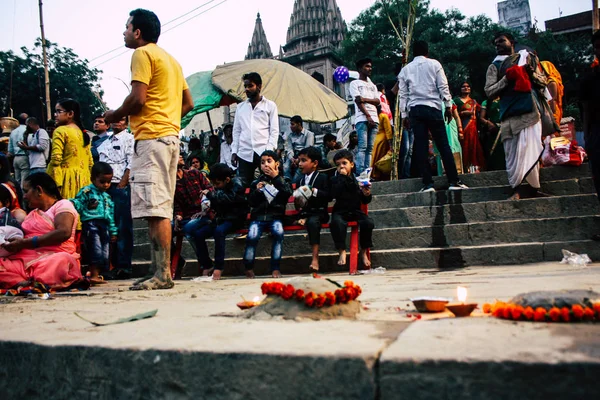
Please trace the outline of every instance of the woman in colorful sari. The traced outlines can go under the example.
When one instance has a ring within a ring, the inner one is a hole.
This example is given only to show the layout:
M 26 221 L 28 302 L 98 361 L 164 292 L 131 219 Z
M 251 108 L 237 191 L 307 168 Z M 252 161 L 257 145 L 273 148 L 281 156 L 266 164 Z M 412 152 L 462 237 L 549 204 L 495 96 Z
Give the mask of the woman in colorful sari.
M 24 183 L 24 199 L 33 210 L 27 216 L 21 225 L 25 238 L 12 240 L 1 245 L 10 255 L 4 258 L 0 258 L 0 288 L 8 288 L 31 285 L 35 282 L 41 283 L 54 289 L 63 289 L 83 281 L 79 261 L 79 256 L 76 252 L 75 239 L 75 230 L 78 220 L 78 215 L 70 200 L 63 200 L 56 184 L 52 178 L 46 173 L 37 173 L 29 176 Z
M 540 63 L 545 74 L 548 80 L 548 85 L 547 87 L 553 99 L 549 103 L 553 112 L 556 123 L 560 126 L 563 114 L 563 103 L 564 87 L 561 76 L 554 64 L 548 61 L 541 61 Z
M 462 125 L 456 105 L 453 102 L 452 107 L 452 111 L 453 119 L 449 123 L 445 121 L 448 140 L 454 159 L 458 175 L 459 174 L 463 174 L 462 150 L 459 138 L 459 135 L 462 135 Z M 434 142 L 434 154 L 436 158 L 438 176 L 442 176 L 444 173 L 443 165 L 440 154 Z M 444 109 L 444 104 L 442 104 L 442 109 Z
M 390 173 L 381 171 L 376 167 L 376 163 L 382 158 L 391 152 L 392 147 L 393 133 L 390 120 L 387 114 L 382 111 L 381 107 L 377 107 L 379 120 L 378 130 L 374 142 L 371 164 L 372 170 L 371 176 L 374 180 L 379 181 L 390 180 Z
M 80 117 L 80 106 L 78 102 L 72 99 L 62 99 L 55 105 L 55 114 L 57 127 L 53 133 L 51 157 L 47 172 L 55 181 L 63 198 L 67 199 L 75 197 L 80 189 L 91 183 L 91 169 L 93 165 L 89 136 L 85 133 Z
M 485 169 L 485 158 L 479 138 L 477 120 L 481 110 L 480 106 L 475 100 L 470 97 L 471 91 L 470 83 L 465 82 L 461 86 L 461 93 L 460 97 L 455 98 L 454 101 L 458 109 L 462 125 L 464 138 L 462 143 L 463 159 L 463 164 L 466 172 L 477 172 Z

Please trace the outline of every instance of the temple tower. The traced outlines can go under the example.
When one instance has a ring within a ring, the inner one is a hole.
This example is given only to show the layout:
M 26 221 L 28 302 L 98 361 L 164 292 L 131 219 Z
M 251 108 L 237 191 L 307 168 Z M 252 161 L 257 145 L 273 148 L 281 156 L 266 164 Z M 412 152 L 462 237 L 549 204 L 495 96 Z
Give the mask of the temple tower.
M 260 16 L 258 12 L 252 39 L 248 46 L 247 54 L 245 57 L 246 60 L 251 59 L 265 59 L 274 58 L 264 30 Z

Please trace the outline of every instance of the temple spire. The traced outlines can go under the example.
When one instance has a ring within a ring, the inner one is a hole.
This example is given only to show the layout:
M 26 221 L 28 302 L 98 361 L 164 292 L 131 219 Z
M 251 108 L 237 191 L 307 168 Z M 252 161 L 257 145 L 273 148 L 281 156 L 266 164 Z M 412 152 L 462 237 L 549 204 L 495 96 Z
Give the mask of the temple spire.
M 260 13 L 257 13 L 257 17 L 253 34 L 252 39 L 248 47 L 248 52 L 244 59 L 261 59 L 272 58 L 273 56 L 272 52 L 265 33 L 260 16 Z

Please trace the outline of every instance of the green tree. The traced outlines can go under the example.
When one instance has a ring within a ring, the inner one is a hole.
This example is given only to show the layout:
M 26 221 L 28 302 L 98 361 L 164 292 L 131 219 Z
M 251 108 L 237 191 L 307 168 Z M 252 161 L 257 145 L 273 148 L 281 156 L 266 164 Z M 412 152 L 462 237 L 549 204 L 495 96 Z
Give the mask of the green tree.
M 21 47 L 22 56 L 18 56 L 13 51 L 0 52 L 0 114 L 8 115 L 11 107 L 15 115 L 22 112 L 38 117 L 43 120 L 47 119 L 45 104 L 44 73 L 41 52 L 41 41 L 39 38 L 31 49 Z M 95 115 L 103 112 L 103 107 L 100 100 L 104 94 L 99 85 L 99 75 L 101 71 L 88 66 L 88 61 L 80 59 L 71 49 L 61 47 L 47 40 L 46 42 L 49 64 L 50 92 L 52 107 L 59 98 L 69 97 L 78 101 L 81 106 L 83 123 L 86 128 L 91 129 Z

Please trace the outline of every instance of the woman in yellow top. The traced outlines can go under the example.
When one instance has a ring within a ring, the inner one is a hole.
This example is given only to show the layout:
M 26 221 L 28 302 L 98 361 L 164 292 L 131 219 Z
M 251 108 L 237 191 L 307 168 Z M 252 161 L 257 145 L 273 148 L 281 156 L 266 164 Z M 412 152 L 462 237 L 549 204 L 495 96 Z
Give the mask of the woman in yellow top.
M 373 169 L 371 175 L 373 180 L 381 181 L 390 179 L 390 171 L 381 171 L 376 166 L 377 162 L 389 153 L 391 155 L 393 132 L 389 118 L 386 114 L 382 112 L 380 107 L 378 107 L 378 112 L 379 122 L 378 131 L 374 141 L 371 165 Z
M 80 106 L 78 102 L 72 99 L 62 99 L 55 105 L 55 118 L 57 126 L 53 134 L 51 157 L 48 167 L 47 172 L 55 181 L 63 198 L 68 199 L 75 197 L 81 188 L 91 183 L 91 170 L 93 163 L 90 145 L 90 138 L 84 131 L 80 116 Z

